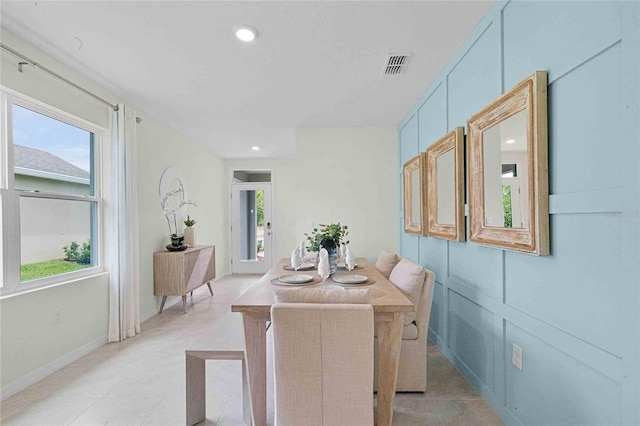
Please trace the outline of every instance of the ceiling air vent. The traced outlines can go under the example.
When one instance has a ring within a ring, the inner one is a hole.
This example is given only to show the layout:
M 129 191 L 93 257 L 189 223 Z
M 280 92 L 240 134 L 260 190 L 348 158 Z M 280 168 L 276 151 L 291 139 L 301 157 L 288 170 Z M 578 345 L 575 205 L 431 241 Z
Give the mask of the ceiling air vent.
M 386 64 L 384 69 L 383 74 L 388 75 L 394 75 L 403 74 L 411 58 L 412 53 L 403 53 L 401 54 L 396 53 L 392 54 L 388 54 Z

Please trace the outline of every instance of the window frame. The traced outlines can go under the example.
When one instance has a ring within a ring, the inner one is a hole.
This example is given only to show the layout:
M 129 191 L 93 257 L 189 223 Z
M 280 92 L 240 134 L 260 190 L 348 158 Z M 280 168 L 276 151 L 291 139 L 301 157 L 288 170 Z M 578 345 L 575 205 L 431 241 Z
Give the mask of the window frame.
M 64 111 L 4 87 L 0 86 L 0 126 L 3 130 L 0 135 L 0 157 L 6 160 L 0 160 L 0 225 L 0 253 L 2 260 L 0 264 L 0 275 L 2 282 L 0 289 L 0 299 L 6 297 L 73 282 L 105 273 L 104 259 L 104 224 L 103 173 L 104 144 L 109 130 Z M 58 193 L 46 191 L 34 191 L 15 189 L 14 169 L 13 108 L 14 104 L 50 118 L 86 131 L 93 134 L 93 144 L 92 175 L 89 183 L 93 185 L 93 195 L 78 195 Z M 92 218 L 90 225 L 93 237 L 91 242 L 95 257 L 96 265 L 83 269 L 22 282 L 20 280 L 21 252 L 20 203 L 21 197 L 44 199 L 54 199 L 85 202 L 95 206 L 95 219 Z

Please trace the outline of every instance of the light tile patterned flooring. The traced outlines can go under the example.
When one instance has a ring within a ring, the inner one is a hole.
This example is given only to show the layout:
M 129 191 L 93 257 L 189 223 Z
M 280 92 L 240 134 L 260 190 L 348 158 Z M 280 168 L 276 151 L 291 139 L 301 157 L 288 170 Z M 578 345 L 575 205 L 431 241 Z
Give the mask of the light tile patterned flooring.
M 178 303 L 143 323 L 141 334 L 124 342 L 105 345 L 1 403 L 1 425 L 19 425 L 49 426 L 60 425 L 158 425 L 177 426 L 185 424 L 185 349 L 214 321 L 230 311 L 230 305 L 255 282 L 257 276 L 228 276 L 214 283 L 214 296 L 210 297 L 206 285 L 195 291 L 188 305 L 188 314 L 182 314 L 182 304 Z M 430 345 L 428 356 L 428 388 L 426 393 L 398 393 L 394 405 L 394 425 L 502 425 L 501 420 L 491 408 L 456 370 L 435 346 Z M 236 361 L 207 361 L 207 417 L 203 425 L 243 425 L 242 415 L 241 364 Z M 273 425 L 273 405 L 270 401 L 268 409 L 268 423 Z M 269 367 L 268 382 L 272 388 L 272 373 Z M 269 393 L 268 402 L 274 397 Z

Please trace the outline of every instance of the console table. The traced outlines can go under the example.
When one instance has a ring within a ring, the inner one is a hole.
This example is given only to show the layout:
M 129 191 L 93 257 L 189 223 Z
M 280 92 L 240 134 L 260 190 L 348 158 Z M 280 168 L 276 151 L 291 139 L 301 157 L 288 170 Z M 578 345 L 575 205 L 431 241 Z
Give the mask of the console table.
M 163 296 L 159 312 L 163 311 L 167 296 L 182 296 L 183 309 L 186 314 L 186 295 L 206 283 L 212 296 L 213 292 L 210 282 L 215 278 L 215 246 L 209 245 L 200 245 L 178 252 L 163 251 L 154 253 L 153 260 L 154 294 L 158 296 Z

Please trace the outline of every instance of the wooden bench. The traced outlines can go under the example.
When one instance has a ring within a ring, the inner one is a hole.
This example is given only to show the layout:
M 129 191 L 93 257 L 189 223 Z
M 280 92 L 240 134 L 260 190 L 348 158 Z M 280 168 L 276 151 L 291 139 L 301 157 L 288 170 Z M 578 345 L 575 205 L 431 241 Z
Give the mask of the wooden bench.
M 206 385 L 205 360 L 240 360 L 242 365 L 243 417 L 246 424 L 251 425 L 251 414 L 245 360 L 245 344 L 242 314 L 230 313 L 223 317 L 215 320 L 211 327 L 200 335 L 196 341 L 185 350 L 186 360 L 186 425 L 191 426 L 205 420 L 206 416 Z

